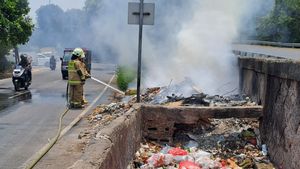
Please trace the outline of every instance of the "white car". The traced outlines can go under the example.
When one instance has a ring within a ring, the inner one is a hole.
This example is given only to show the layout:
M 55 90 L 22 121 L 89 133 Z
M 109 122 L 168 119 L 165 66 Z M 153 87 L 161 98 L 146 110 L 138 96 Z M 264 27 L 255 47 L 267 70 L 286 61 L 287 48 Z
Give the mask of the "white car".
M 50 61 L 50 57 L 46 56 L 42 54 L 38 54 L 37 61 L 37 65 L 40 66 L 45 66 L 49 67 Z

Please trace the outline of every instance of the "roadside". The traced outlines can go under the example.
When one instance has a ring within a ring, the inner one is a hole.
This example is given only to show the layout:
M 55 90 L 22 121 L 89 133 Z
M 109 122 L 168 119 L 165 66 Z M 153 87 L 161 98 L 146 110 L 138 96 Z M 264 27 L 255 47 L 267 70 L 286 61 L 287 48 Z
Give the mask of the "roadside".
M 84 137 L 94 132 L 90 130 L 91 126 L 87 119 L 89 115 L 93 113 L 96 107 L 100 104 L 107 104 L 111 102 L 110 98 L 111 92 L 108 90 L 103 93 L 103 96 L 99 98 L 96 102 L 83 118 L 64 135 L 57 142 L 50 150 L 37 164 L 34 168 L 52 169 L 61 168 L 72 168 L 71 166 L 75 164 L 78 160 L 82 159 L 83 154 L 85 153 L 84 150 L 89 143 L 90 139 L 89 137 Z

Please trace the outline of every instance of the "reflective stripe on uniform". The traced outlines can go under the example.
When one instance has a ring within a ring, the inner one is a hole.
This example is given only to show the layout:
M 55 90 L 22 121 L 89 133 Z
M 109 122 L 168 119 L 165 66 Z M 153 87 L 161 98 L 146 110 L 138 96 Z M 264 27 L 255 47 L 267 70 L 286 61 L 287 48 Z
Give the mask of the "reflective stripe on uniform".
M 71 85 L 76 85 L 81 84 L 81 81 L 73 80 L 68 80 L 68 83 Z
M 72 60 L 70 62 L 69 60 L 68 67 L 68 76 L 69 81 L 68 81 L 70 85 L 76 85 L 81 84 L 81 78 L 79 74 L 78 75 L 78 71 L 81 70 L 77 67 L 79 66 L 76 66 L 77 62 L 80 63 L 80 61 Z
M 78 105 L 82 105 L 82 103 L 80 102 L 76 102 L 70 101 L 71 104 Z
M 68 70 L 75 70 L 75 62 L 71 60 L 70 62 L 69 60 L 68 66 Z

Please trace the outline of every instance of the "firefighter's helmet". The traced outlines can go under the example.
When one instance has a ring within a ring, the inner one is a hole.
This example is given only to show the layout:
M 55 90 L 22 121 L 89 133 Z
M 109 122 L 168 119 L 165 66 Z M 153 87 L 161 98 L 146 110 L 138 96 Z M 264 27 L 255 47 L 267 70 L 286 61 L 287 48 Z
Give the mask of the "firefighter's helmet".
M 74 49 L 72 54 L 79 57 L 80 58 L 85 58 L 85 56 L 84 51 L 80 48 L 76 48 Z

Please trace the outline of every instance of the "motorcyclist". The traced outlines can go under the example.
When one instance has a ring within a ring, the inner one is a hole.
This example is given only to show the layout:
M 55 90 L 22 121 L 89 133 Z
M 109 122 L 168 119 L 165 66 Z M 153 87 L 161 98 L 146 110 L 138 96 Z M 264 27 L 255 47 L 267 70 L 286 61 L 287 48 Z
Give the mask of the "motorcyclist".
M 56 60 L 54 56 L 52 55 L 50 58 L 50 66 L 51 70 L 55 70 L 56 66 Z
M 23 67 L 27 73 L 28 81 L 31 82 L 32 78 L 31 67 L 31 63 L 29 62 L 27 57 L 23 54 L 21 54 L 20 59 L 21 57 L 21 62 L 20 60 L 19 65 Z

